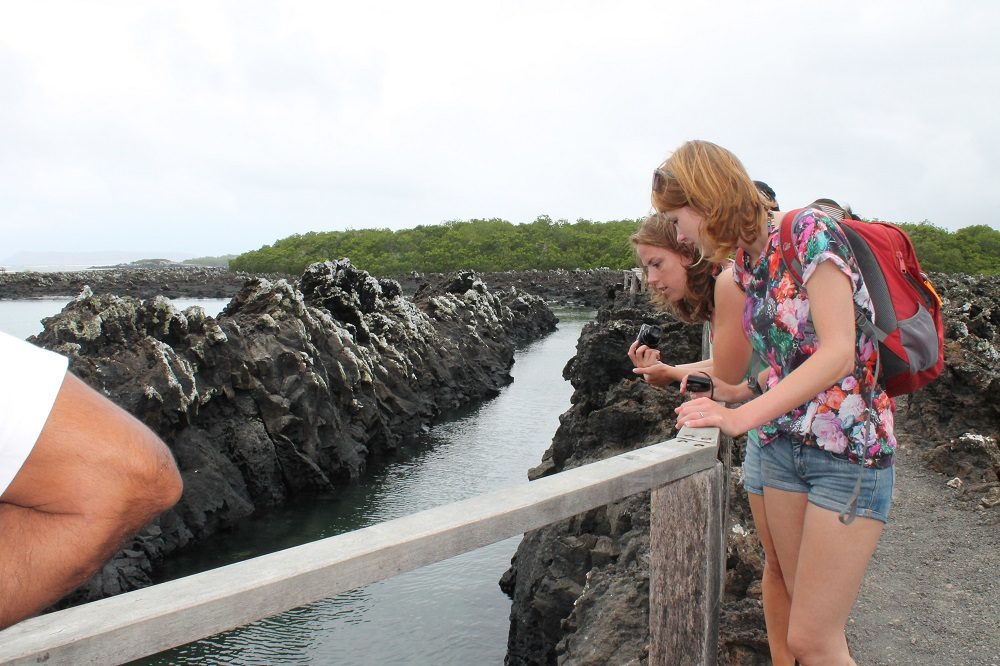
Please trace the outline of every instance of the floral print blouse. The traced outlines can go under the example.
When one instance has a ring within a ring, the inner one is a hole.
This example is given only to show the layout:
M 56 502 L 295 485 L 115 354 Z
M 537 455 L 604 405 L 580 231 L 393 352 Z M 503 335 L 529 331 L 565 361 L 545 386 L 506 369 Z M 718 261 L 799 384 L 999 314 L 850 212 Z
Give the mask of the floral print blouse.
M 893 430 L 893 403 L 881 387 L 876 387 L 867 443 L 865 439 L 865 401 L 862 386 L 870 396 L 876 360 L 876 344 L 857 329 L 857 355 L 854 371 L 807 403 L 759 427 L 761 446 L 769 444 L 780 435 L 829 451 L 835 456 L 857 463 L 864 444 L 866 467 L 887 468 L 893 464 L 896 441 Z M 767 386 L 771 387 L 799 366 L 817 349 L 818 341 L 810 316 L 810 303 L 805 289 L 798 287 L 781 260 L 778 229 L 773 228 L 763 253 L 756 261 L 743 251 L 734 269 L 734 278 L 747 295 L 742 324 L 755 351 L 768 364 Z M 815 269 L 822 261 L 830 261 L 851 280 L 855 304 L 872 318 L 873 306 L 846 238 L 838 225 L 820 210 L 804 209 L 794 219 L 792 236 L 801 265 L 803 282 L 807 282 Z

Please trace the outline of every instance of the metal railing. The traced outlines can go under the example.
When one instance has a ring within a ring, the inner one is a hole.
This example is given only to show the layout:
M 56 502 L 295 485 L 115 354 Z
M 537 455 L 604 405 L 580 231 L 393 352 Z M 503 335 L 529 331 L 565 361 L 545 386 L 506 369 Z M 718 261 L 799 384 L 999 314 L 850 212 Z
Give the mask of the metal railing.
M 126 662 L 222 632 L 485 546 L 651 489 L 650 664 L 714 664 L 718 637 L 718 614 L 724 568 L 725 473 L 719 459 L 719 430 L 684 428 L 676 438 L 561 473 L 325 539 L 91 603 L 32 618 L 0 632 L 0 664 L 102 664 Z

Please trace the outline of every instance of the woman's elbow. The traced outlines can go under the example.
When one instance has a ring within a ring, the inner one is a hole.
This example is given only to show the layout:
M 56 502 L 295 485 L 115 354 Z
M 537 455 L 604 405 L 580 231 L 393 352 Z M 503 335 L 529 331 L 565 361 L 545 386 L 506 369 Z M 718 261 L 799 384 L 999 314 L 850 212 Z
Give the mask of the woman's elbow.
M 849 346 L 843 345 L 839 348 L 836 356 L 837 364 L 837 368 L 836 373 L 838 380 L 843 378 L 853 373 L 856 366 L 856 350 L 853 344 Z

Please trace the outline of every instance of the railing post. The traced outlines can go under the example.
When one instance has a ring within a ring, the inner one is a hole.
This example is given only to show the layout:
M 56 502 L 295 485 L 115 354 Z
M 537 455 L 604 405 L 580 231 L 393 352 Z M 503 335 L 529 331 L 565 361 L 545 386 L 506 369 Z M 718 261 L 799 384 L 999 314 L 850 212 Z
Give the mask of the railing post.
M 716 664 L 719 635 L 719 613 L 724 576 L 723 511 L 726 492 L 724 466 L 719 462 L 712 468 L 689 476 L 654 490 L 651 495 L 650 540 L 650 666 Z
M 641 271 L 637 269 L 629 269 L 624 271 L 624 289 L 628 294 L 628 302 L 630 306 L 635 306 L 636 296 L 639 292 L 644 290 L 642 275 Z

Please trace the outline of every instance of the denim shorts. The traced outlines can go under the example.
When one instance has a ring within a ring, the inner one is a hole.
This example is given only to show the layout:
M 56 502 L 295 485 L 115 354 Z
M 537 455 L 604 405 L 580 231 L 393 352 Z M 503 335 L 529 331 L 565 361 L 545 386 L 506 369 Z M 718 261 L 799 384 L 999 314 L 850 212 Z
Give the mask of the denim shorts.
M 743 471 L 743 485 L 747 493 L 758 495 L 763 495 L 763 481 L 762 470 L 761 447 L 755 433 L 748 433 L 742 469 Z
M 891 506 L 895 475 L 895 465 L 884 469 L 868 468 L 837 457 L 822 449 L 793 442 L 786 438 L 780 437 L 766 446 L 760 448 L 764 486 L 790 492 L 807 493 L 809 503 L 839 513 L 848 503 L 852 495 L 860 468 L 862 475 L 862 483 L 858 501 L 857 515 L 887 522 Z

